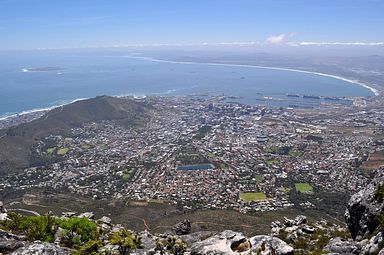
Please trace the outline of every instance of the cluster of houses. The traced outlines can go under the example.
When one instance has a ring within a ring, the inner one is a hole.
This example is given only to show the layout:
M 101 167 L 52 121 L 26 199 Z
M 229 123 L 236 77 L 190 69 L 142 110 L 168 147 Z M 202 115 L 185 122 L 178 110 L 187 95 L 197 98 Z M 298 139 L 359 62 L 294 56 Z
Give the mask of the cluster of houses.
M 0 193 L 5 190 L 27 190 L 33 188 L 49 188 L 68 191 L 97 199 L 112 198 L 134 200 L 162 200 L 192 208 L 207 208 L 234 209 L 242 212 L 274 210 L 294 206 L 288 195 L 295 187 L 295 183 L 307 183 L 311 186 L 333 192 L 351 193 L 363 187 L 369 181 L 359 167 L 369 154 L 375 151 L 384 149 L 382 145 L 377 144 L 375 135 L 383 127 L 384 117 L 374 111 L 343 114 L 335 116 L 333 112 L 321 113 L 279 108 L 227 103 L 221 97 L 205 98 L 191 97 L 156 97 L 148 99 L 154 108 L 149 122 L 143 127 L 123 127 L 113 121 L 105 121 L 86 123 L 81 127 L 72 129 L 72 137 L 50 136 L 38 142 L 34 148 L 42 157 L 58 157 L 57 162 L 27 169 L 20 175 L 9 175 L 0 184 Z M 187 145 L 206 162 L 189 162 L 189 164 L 199 163 L 213 164 L 214 168 L 202 169 L 190 169 L 178 168 L 180 155 Z M 266 196 L 247 199 L 242 198 L 241 193 L 258 193 Z M 371 135 L 359 135 L 359 133 L 371 131 Z M 356 127 L 357 122 L 365 125 Z M 345 132 L 340 131 L 345 126 Z

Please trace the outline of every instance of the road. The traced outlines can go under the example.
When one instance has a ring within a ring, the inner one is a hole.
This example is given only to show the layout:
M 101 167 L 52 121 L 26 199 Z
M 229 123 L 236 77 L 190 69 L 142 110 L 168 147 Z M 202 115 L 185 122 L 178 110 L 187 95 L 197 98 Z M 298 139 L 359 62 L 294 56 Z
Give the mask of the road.
M 36 216 L 40 216 L 40 214 L 35 211 L 28 210 L 19 208 L 15 209 L 8 209 L 8 211 L 19 211 L 23 212 L 30 213 Z

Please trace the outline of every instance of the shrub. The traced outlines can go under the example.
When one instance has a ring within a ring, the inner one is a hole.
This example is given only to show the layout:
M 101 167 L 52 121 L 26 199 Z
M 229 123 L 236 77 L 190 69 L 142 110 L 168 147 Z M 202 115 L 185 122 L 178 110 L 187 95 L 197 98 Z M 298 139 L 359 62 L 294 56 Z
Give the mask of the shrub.
M 49 216 L 22 216 L 16 213 L 9 213 L 8 218 L 10 219 L 0 223 L 0 225 L 7 230 L 15 232 L 25 233 L 27 240 L 32 241 L 39 240 L 47 242 L 55 242 L 55 233 L 59 227 L 65 230 L 65 234 L 62 239 L 62 245 L 72 248 L 80 245 L 93 239 L 97 239 L 97 227 L 95 223 L 86 218 L 81 218 L 59 219 Z
M 100 240 L 90 240 L 82 246 L 79 247 L 79 249 L 72 252 L 72 255 L 94 255 L 99 254 L 98 251 L 98 250 L 102 245 L 102 241 Z
M 172 236 L 170 236 L 165 239 L 157 239 L 156 242 L 156 248 L 155 250 L 159 252 L 161 254 L 169 254 L 165 252 L 166 251 L 170 252 L 168 253 L 170 254 L 179 255 L 183 254 L 187 251 L 187 246 L 185 242 L 180 239 L 177 238 Z
M 307 240 L 301 238 L 297 240 L 294 244 L 294 248 L 296 249 L 300 249 L 307 250 L 308 248 L 308 244 Z
M 383 185 L 379 185 L 375 191 L 374 197 L 375 199 L 376 200 L 380 202 L 382 202 L 384 198 L 384 183 Z
M 142 244 L 140 239 L 141 238 L 136 235 L 133 234 L 129 231 L 124 228 L 123 227 L 120 231 L 116 232 L 113 233 L 110 238 L 111 244 L 120 246 L 119 247 L 119 251 L 121 255 L 123 255 L 130 254 L 132 250 L 135 250 L 142 247 Z
M 65 235 L 62 241 L 63 245 L 70 247 L 74 247 L 78 246 L 82 243 L 87 242 L 90 240 L 97 238 L 97 227 L 95 223 L 86 218 L 72 218 L 68 219 L 57 219 L 56 224 L 61 228 L 65 230 Z

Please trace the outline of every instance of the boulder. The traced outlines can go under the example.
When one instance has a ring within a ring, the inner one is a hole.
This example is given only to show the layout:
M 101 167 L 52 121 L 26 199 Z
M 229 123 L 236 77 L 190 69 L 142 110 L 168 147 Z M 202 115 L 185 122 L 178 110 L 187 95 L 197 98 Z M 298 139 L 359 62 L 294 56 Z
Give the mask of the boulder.
M 204 240 L 216 234 L 215 232 L 209 231 L 199 231 L 186 235 L 182 235 L 178 237 L 190 246 L 194 243 L 198 242 L 202 240 Z
M 8 216 L 7 214 L 7 210 L 5 209 L 2 201 L 0 201 L 0 221 L 3 221 L 9 218 L 6 217 Z
M 301 227 L 302 231 L 305 233 L 310 234 L 314 234 L 315 232 L 315 228 L 307 225 L 305 225 Z
M 195 255 L 214 254 L 218 255 L 223 254 L 238 254 L 232 249 L 238 247 L 239 245 L 248 241 L 242 233 L 236 232 L 230 230 L 226 230 L 205 240 L 192 244 L 191 251 L 191 255 Z M 237 244 L 237 247 L 234 246 Z
M 77 217 L 81 218 L 85 218 L 83 217 L 90 219 L 94 219 L 94 213 L 90 212 L 86 212 L 81 214 Z
M 249 239 L 242 234 L 242 233 L 226 230 L 203 241 L 197 242 L 192 245 L 191 251 L 191 255 L 198 255 L 213 254 L 217 255 L 224 254 L 232 255 L 239 254 L 262 254 L 269 255 L 267 254 L 284 255 L 292 255 L 294 250 L 293 248 L 283 241 L 278 238 L 265 235 L 261 235 L 255 236 Z
M 251 251 L 256 254 L 275 255 L 293 255 L 294 253 L 294 249 L 285 242 L 278 238 L 265 235 L 258 235 L 258 236 L 251 237 L 250 242 L 252 246 Z
M 139 235 L 144 248 L 147 250 L 150 250 L 156 248 L 156 242 L 155 237 L 146 230 L 143 230 Z
M 191 233 L 191 224 L 189 220 L 183 220 L 183 221 L 174 225 L 172 229 L 175 234 L 178 235 L 186 235 Z
M 378 254 L 378 253 L 384 242 L 384 234 L 383 232 L 379 232 L 379 233 L 372 237 L 364 246 L 362 250 L 362 253 L 365 254 Z
M 285 216 L 284 218 L 284 224 L 286 227 L 290 227 L 294 226 L 295 221 L 287 218 Z
M 55 235 L 55 239 L 54 243 L 56 244 L 60 244 L 60 243 L 62 239 L 66 234 L 66 231 L 63 229 L 59 227 L 56 231 Z
M 107 217 L 108 216 L 104 216 L 98 220 L 98 222 L 103 223 L 109 225 L 111 225 L 112 221 L 111 218 Z
M 0 213 L 0 221 L 3 221 L 8 219 L 8 214 L 6 213 Z
M 25 236 L 23 235 L 16 235 L 0 229 L 0 240 L 10 240 L 10 239 L 22 241 L 25 240 Z
M 0 201 L 0 213 L 7 213 L 7 211 L 4 207 L 4 205 L 2 201 Z
M 354 195 L 350 198 L 345 214 L 345 218 L 352 237 L 355 240 L 361 240 L 366 238 L 373 234 L 379 225 L 378 221 L 376 220 L 379 214 L 383 213 L 384 201 L 378 201 L 375 197 L 375 192 L 379 185 L 384 185 L 384 173 L 382 170 L 378 170 L 375 177 L 371 183 L 365 188 Z
M 76 212 L 62 212 L 62 216 L 66 218 L 70 218 L 75 216 L 76 214 Z
M 36 242 L 35 242 L 25 246 L 18 249 L 11 254 L 16 255 L 29 255 L 33 254 L 40 255 L 69 255 L 71 250 L 67 248 L 63 248 L 53 244 L 47 243 L 43 243 L 39 241 L 38 241 Z
M 299 215 L 295 218 L 294 223 L 294 225 L 299 226 L 297 225 L 307 224 L 307 220 L 306 216 L 300 215 Z
M 25 244 L 25 242 L 16 240 L 0 240 L 0 254 L 3 253 L 7 254 L 8 253 L 13 251 L 19 248 L 24 246 Z
M 348 241 L 344 240 L 339 237 L 330 240 L 330 242 L 324 247 L 324 251 L 334 254 L 345 255 L 359 254 L 361 253 L 361 249 L 360 245 L 353 241 Z

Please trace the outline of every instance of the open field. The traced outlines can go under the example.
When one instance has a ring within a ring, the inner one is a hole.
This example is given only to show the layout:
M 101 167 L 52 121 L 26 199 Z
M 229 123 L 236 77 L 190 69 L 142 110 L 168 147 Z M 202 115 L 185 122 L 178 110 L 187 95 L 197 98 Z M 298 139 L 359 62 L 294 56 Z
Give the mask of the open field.
M 266 195 L 262 192 L 247 192 L 243 193 L 240 193 L 240 199 L 241 199 L 247 202 L 258 201 L 265 200 L 267 199 Z
M 255 178 L 257 182 L 263 182 L 264 180 L 264 176 L 262 175 L 257 175 Z
M 65 155 L 69 150 L 69 148 L 65 148 L 67 147 L 63 148 L 60 148 L 57 152 L 58 155 Z
M 311 185 L 307 183 L 295 183 L 295 187 L 298 192 L 304 193 L 308 193 L 313 191 L 313 189 Z
M 57 148 L 55 147 L 51 147 L 53 148 L 48 148 L 47 151 L 48 154 L 51 155 L 54 153 Z
M 384 151 L 379 151 L 370 154 L 368 160 L 362 163 L 361 167 L 364 170 L 374 170 L 379 168 L 382 166 L 384 166 Z

